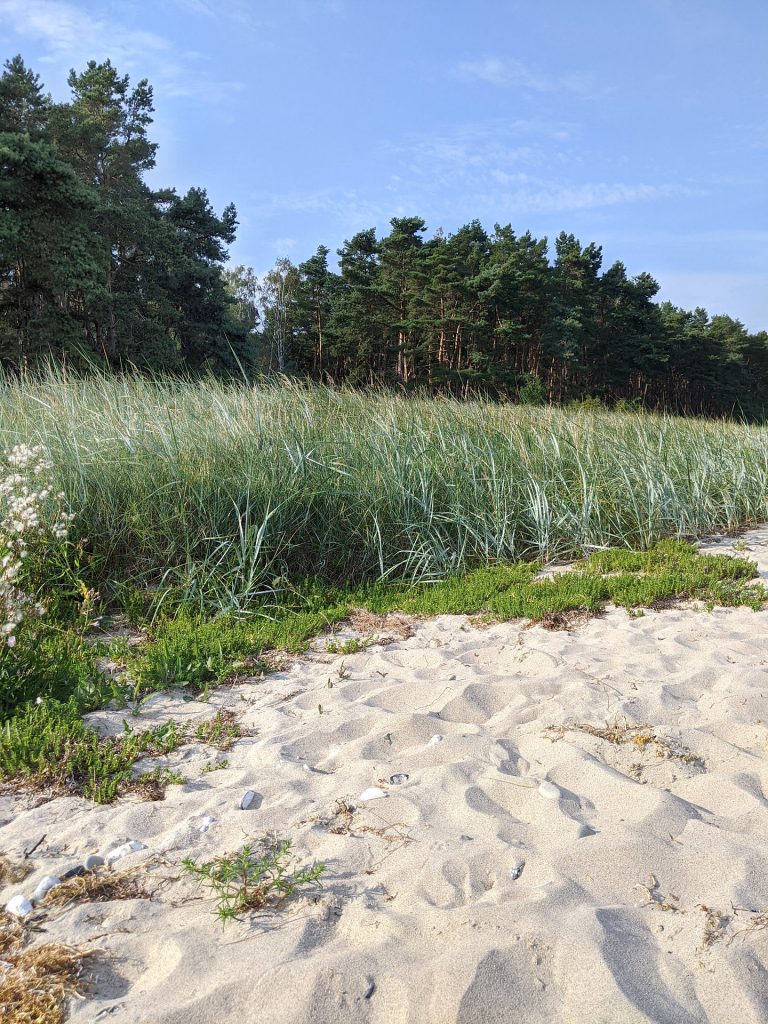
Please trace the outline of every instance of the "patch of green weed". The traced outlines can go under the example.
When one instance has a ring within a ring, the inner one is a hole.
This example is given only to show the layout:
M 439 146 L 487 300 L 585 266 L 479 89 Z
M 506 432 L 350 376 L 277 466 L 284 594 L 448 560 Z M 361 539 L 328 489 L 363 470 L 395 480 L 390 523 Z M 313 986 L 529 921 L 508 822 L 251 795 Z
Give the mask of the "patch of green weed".
M 188 857 L 183 862 L 184 869 L 213 891 L 215 898 L 215 913 L 223 923 L 241 919 L 249 913 L 269 908 L 278 908 L 299 891 L 310 885 L 318 886 L 326 865 L 319 863 L 292 871 L 291 840 L 279 840 L 260 847 L 246 845 L 236 853 L 199 864 Z
M 236 720 L 236 716 L 232 712 L 219 710 L 213 718 L 199 724 L 195 731 L 195 737 L 199 740 L 222 751 L 230 750 L 235 741 L 244 734 Z

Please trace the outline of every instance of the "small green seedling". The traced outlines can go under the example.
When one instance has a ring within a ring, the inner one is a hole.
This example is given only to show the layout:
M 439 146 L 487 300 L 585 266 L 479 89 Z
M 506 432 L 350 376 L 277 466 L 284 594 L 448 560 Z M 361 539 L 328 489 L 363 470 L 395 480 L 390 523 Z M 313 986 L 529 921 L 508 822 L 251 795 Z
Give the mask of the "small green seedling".
M 216 900 L 215 912 L 223 924 L 232 920 L 241 920 L 250 913 L 268 908 L 278 908 L 305 886 L 318 885 L 326 866 L 320 862 L 293 872 L 290 853 L 292 844 L 290 840 L 280 840 L 258 846 L 247 844 L 237 853 L 215 858 L 210 862 L 198 864 L 187 856 L 182 863 L 184 870 L 212 889 Z
M 199 740 L 222 751 L 231 749 L 236 739 L 243 735 L 242 731 L 236 720 L 236 716 L 233 712 L 219 709 L 214 717 L 201 723 L 195 731 L 195 737 Z

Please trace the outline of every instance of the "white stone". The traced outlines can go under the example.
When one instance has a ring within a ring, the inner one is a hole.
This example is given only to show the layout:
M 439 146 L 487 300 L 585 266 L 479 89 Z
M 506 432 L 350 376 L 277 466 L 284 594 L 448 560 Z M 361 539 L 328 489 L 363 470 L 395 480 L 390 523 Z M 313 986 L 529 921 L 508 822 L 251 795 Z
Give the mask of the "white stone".
M 38 884 L 31 898 L 33 902 L 37 902 L 43 899 L 47 892 L 55 886 L 60 884 L 60 879 L 55 876 L 44 876 Z
M 361 792 L 359 799 L 362 801 L 368 801 L 388 797 L 388 793 L 380 788 L 376 787 L 371 787 Z
M 256 795 L 254 791 L 248 789 L 243 795 L 239 803 L 239 808 L 243 810 L 248 810 L 253 803 Z
M 110 865 L 130 854 L 148 848 L 141 842 L 136 840 L 132 840 L 113 849 L 107 853 L 105 858 L 106 864 Z
M 33 904 L 22 894 L 17 894 L 6 904 L 5 909 L 9 914 L 18 917 L 22 917 L 26 916 L 33 911 Z
M 92 870 L 105 864 L 105 858 L 97 854 L 90 854 L 85 860 L 83 865 L 86 870 Z
M 212 816 L 205 816 L 202 820 L 197 827 L 201 833 L 206 833 L 215 822 L 216 819 Z
M 547 799 L 554 800 L 559 800 L 561 797 L 561 793 L 557 786 L 547 780 L 543 780 L 538 787 L 538 791 L 541 796 Z
M 428 742 L 428 745 L 433 745 L 442 742 L 445 738 L 439 734 L 434 734 Z

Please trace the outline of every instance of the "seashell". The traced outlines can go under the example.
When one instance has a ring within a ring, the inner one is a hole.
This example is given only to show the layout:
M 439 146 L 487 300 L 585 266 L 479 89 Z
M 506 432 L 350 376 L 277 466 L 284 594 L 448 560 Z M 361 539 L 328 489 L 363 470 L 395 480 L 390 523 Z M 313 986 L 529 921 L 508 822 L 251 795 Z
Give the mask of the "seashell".
M 46 875 L 39 882 L 31 898 L 33 903 L 39 902 L 53 887 L 60 884 L 60 879 L 55 876 Z
M 368 801 L 388 797 L 388 793 L 380 788 L 376 787 L 371 787 L 363 791 L 359 798 L 362 801 Z
M 17 894 L 6 904 L 5 909 L 7 913 L 17 917 L 22 917 L 26 916 L 33 911 L 33 904 L 22 894 Z
M 105 860 L 106 864 L 110 865 L 114 863 L 118 860 L 135 852 L 142 850 L 147 849 L 146 845 L 136 840 L 132 840 L 115 848 L 114 848 L 106 854 Z
M 546 799 L 555 800 L 559 800 L 561 797 L 561 793 L 557 786 L 547 780 L 544 780 L 539 784 L 538 789 L 539 794 Z
M 509 875 L 512 881 L 516 881 L 521 875 L 525 866 L 525 861 L 521 861 L 510 869 Z
M 198 830 L 202 833 L 206 833 L 215 822 L 217 820 L 212 816 L 205 816 L 197 826 Z
M 406 773 L 396 773 L 391 776 L 389 780 L 392 785 L 399 785 L 404 783 L 409 780 L 409 775 Z
M 440 734 L 434 734 L 428 742 L 428 745 L 433 745 L 441 742 L 444 740 L 444 736 Z

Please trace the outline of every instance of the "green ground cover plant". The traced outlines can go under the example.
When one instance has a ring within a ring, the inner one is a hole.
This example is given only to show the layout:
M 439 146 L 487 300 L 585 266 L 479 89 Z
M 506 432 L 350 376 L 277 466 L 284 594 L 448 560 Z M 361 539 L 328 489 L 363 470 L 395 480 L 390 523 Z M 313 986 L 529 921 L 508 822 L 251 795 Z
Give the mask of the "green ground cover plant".
M 309 886 L 317 887 L 326 868 L 322 863 L 295 869 L 291 859 L 291 840 L 276 840 L 260 845 L 247 844 L 236 853 L 215 858 L 209 862 L 199 864 L 189 857 L 183 860 L 184 870 L 210 888 L 215 896 L 215 912 L 223 924 L 229 921 L 242 919 L 250 913 L 268 908 L 277 909 L 292 897 Z
M 198 741 L 220 749 L 228 749 L 242 733 L 231 713 L 221 712 L 191 731 L 170 720 L 152 729 L 137 730 L 124 721 L 122 735 L 104 736 L 83 721 L 81 708 L 74 698 L 65 704 L 52 700 L 26 706 L 0 726 L 0 786 L 27 786 L 35 790 L 80 795 L 97 803 L 109 803 L 120 795 L 134 791 L 150 799 L 161 798 L 167 785 L 184 783 L 184 777 L 163 765 L 136 775 L 134 766 L 140 759 L 168 755 L 185 743 Z
M 562 572 L 542 577 L 541 562 L 491 565 L 441 580 L 407 585 L 384 582 L 353 588 L 327 590 L 324 608 L 320 591 L 307 586 L 309 612 L 288 605 L 256 607 L 249 618 L 237 619 L 230 614 L 211 620 L 185 613 L 157 621 L 145 646 L 124 651 L 127 676 L 135 681 L 133 693 L 137 698 L 171 686 L 190 687 L 199 692 L 231 679 L 256 675 L 269 668 L 269 657 L 274 651 L 301 652 L 316 635 L 338 624 L 359 607 L 378 615 L 397 612 L 418 616 L 445 614 L 483 614 L 496 619 L 524 618 L 550 625 L 568 625 L 568 613 L 597 614 L 610 603 L 631 610 L 664 606 L 680 601 L 697 600 L 709 607 L 742 605 L 758 610 L 766 604 L 766 590 L 755 580 L 756 566 L 749 559 L 700 554 L 689 542 L 667 539 L 642 552 L 618 549 L 597 552 Z M 324 647 L 328 653 L 352 654 L 366 648 L 367 638 L 338 641 L 332 640 Z

